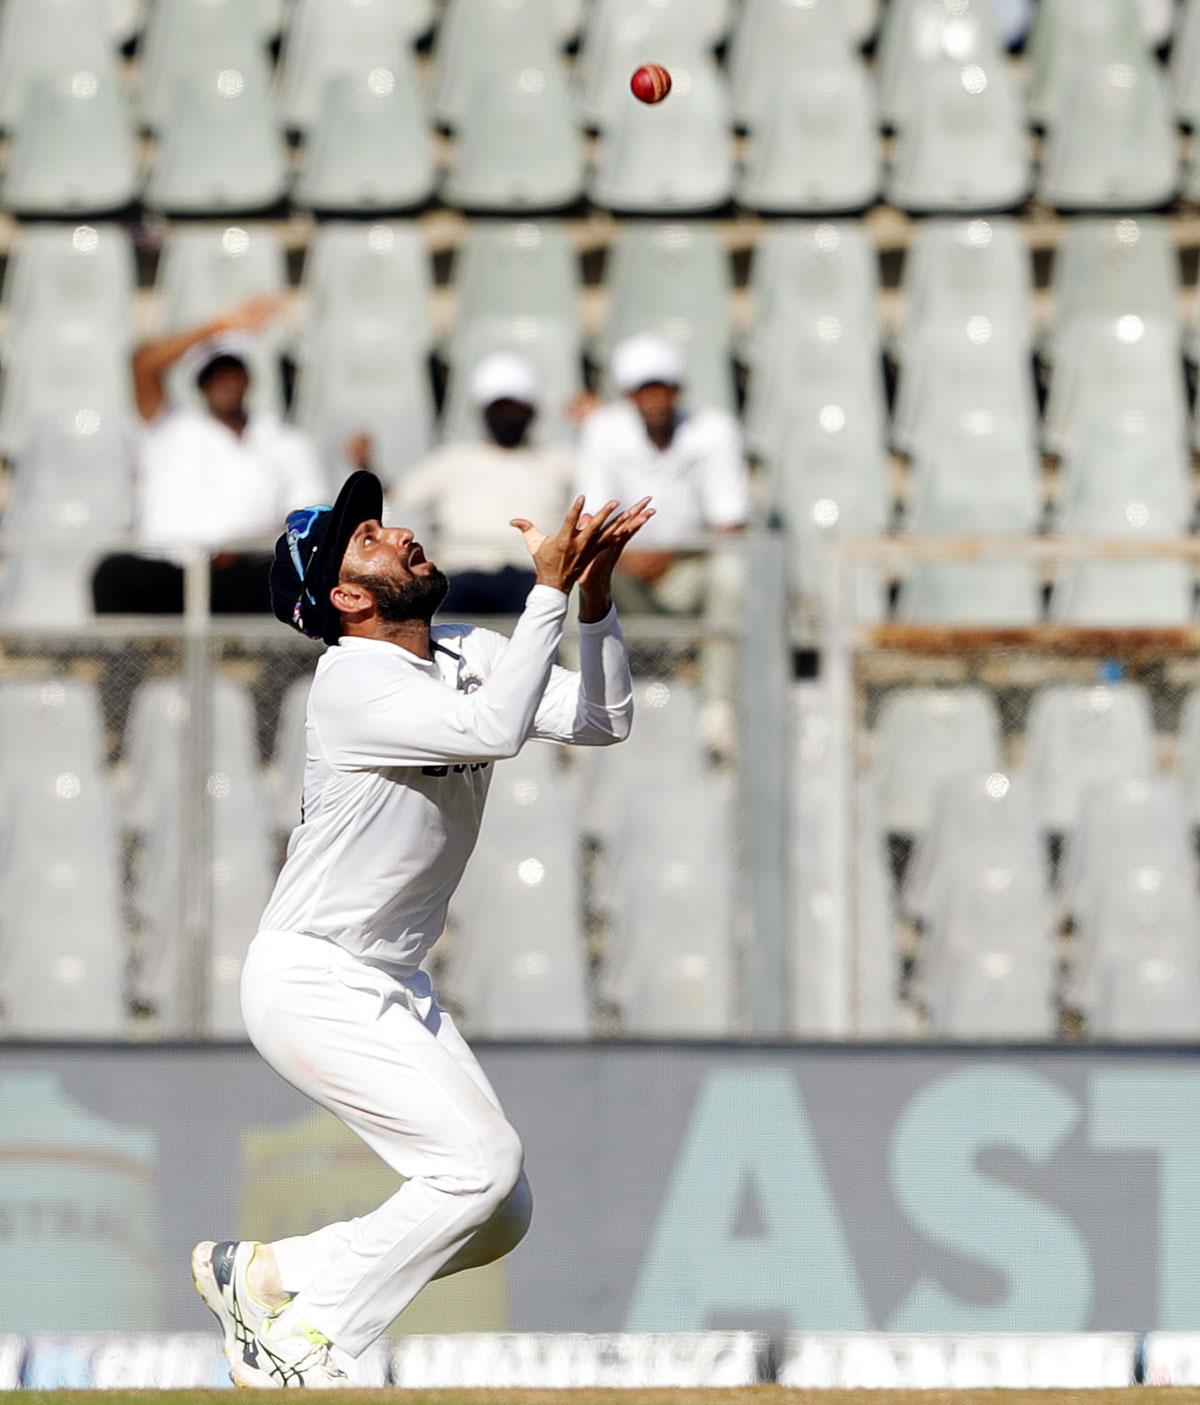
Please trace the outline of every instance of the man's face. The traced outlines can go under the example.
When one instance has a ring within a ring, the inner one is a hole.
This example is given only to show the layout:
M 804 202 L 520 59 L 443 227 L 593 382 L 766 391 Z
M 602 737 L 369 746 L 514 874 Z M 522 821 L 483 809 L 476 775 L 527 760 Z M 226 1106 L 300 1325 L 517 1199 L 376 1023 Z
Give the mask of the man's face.
M 676 421 L 679 395 L 679 386 L 656 382 L 644 386 L 630 393 L 629 397 L 638 411 L 650 435 L 665 433 L 673 427 Z
M 245 367 L 231 361 L 216 365 L 205 373 L 199 388 L 210 413 L 218 418 L 227 418 L 244 413 L 244 406 L 250 383 L 250 377 Z
M 523 402 L 510 399 L 501 399 L 490 403 L 483 411 L 483 417 L 491 438 L 499 446 L 508 449 L 520 447 L 524 442 L 536 417 L 536 408 Z
M 384 528 L 379 521 L 373 519 L 360 524 L 351 537 L 341 565 L 340 580 L 354 583 L 371 592 L 377 614 L 389 623 L 414 619 L 430 620 L 445 598 L 448 588 L 448 579 L 425 554 L 409 528 Z

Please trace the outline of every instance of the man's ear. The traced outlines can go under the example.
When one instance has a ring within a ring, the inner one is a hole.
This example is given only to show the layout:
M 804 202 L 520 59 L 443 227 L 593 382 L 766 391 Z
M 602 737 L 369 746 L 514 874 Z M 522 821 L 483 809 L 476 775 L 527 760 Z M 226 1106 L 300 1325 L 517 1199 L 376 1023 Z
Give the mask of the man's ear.
M 370 607 L 373 601 L 368 590 L 356 582 L 340 580 L 330 591 L 330 599 L 335 610 L 341 614 L 354 614 Z

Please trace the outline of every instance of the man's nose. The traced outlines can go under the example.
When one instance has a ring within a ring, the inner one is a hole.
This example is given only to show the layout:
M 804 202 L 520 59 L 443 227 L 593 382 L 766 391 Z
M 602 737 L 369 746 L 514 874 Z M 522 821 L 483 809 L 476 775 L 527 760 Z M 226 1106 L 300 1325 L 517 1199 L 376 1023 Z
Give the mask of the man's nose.
M 406 549 L 414 540 L 415 533 L 409 528 L 393 528 L 388 530 L 388 535 L 396 546 L 400 549 Z

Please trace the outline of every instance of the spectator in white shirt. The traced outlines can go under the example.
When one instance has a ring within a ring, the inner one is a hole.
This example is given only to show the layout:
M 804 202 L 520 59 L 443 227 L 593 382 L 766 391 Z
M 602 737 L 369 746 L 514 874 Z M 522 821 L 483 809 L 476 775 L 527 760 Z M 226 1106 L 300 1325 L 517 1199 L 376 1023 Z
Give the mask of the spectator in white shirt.
M 261 331 L 281 308 L 279 298 L 256 298 L 207 324 L 145 344 L 135 352 L 132 365 L 136 403 L 145 426 L 138 453 L 136 530 L 144 553 L 109 556 L 100 562 L 92 581 L 97 613 L 181 613 L 184 595 L 184 564 L 196 548 L 211 555 L 211 607 L 215 613 L 253 613 L 269 611 L 268 575 L 270 552 L 228 551 L 229 544 L 267 540 L 294 503 L 320 501 L 327 489 L 315 449 L 306 435 L 273 416 L 249 410 L 251 334 Z M 168 407 L 165 379 L 172 367 L 190 355 L 204 408 Z
M 472 373 L 471 397 L 479 412 L 485 437 L 477 442 L 446 443 L 398 481 L 388 507 L 432 539 L 439 564 L 450 575 L 450 589 L 442 610 L 460 614 L 519 614 L 534 583 L 527 552 L 510 524 L 514 515 L 534 521 L 561 519 L 572 490 L 573 454 L 561 447 L 533 445 L 530 438 L 543 399 L 540 373 L 528 357 L 499 352 L 485 357 Z
M 622 398 L 593 412 L 584 422 L 579 453 L 579 488 L 590 511 L 610 498 L 633 501 L 649 493 L 654 498 L 657 514 L 640 535 L 637 552 L 626 552 L 612 585 L 620 612 L 702 616 L 733 631 L 738 629 L 742 598 L 740 560 L 737 553 L 706 550 L 704 538 L 742 532 L 750 513 L 749 477 L 739 425 L 730 413 L 707 407 L 684 413 L 679 403 L 686 365 L 675 345 L 653 334 L 641 334 L 622 341 L 613 352 L 610 378 Z M 733 695 L 733 653 L 716 645 L 705 650 L 704 684 L 712 697 L 728 701 Z

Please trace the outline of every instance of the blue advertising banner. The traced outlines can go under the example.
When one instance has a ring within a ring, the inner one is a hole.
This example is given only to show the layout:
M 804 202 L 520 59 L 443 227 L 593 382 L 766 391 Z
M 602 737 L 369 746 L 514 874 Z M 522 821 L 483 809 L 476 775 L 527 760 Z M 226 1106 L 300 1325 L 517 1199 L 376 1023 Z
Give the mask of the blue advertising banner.
M 398 1331 L 702 1331 L 1074 1332 L 1194 1328 L 1200 1310 L 1200 1051 L 1157 1049 L 594 1045 L 484 1045 L 481 1058 L 525 1144 L 536 1209 L 532 1234 L 508 1261 L 433 1285 L 401 1318 Z M 333 1119 L 312 1107 L 243 1046 L 57 1048 L 8 1045 L 0 1053 L 0 1333 L 204 1330 L 208 1321 L 189 1283 L 188 1252 L 197 1238 L 290 1236 L 369 1209 L 395 1189 L 395 1176 Z

